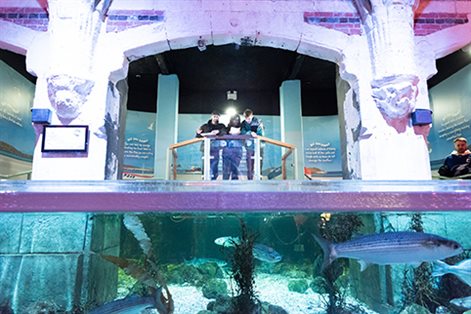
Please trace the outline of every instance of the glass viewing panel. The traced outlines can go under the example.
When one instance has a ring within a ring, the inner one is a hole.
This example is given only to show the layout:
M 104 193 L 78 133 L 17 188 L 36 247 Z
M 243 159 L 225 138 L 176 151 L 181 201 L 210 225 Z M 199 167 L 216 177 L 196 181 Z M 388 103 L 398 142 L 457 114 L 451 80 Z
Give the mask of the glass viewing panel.
M 469 277 L 471 206 L 471 184 L 467 181 L 421 181 L 417 182 L 347 181 L 261 181 L 60 181 L 0 181 L 0 312 L 13 313 L 107 313 L 111 308 L 139 313 L 147 307 L 155 313 L 193 313 L 399 313 L 404 310 L 408 313 L 461 313 L 465 311 L 471 291 Z M 81 287 L 98 287 L 81 293 Z

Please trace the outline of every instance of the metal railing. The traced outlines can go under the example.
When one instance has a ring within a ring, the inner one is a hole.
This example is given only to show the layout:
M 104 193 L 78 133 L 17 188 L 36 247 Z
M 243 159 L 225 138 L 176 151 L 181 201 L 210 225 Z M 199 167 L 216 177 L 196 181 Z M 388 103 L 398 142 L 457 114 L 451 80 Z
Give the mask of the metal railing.
M 28 171 L 24 171 L 8 175 L 4 175 L 0 174 L 0 179 L 10 180 L 10 179 L 23 176 L 26 176 L 26 179 L 29 180 L 31 179 L 31 175 L 32 171 L 30 170 L 26 170 Z
M 286 166 L 288 157 L 294 153 L 294 157 L 296 160 L 296 155 L 295 146 L 287 143 L 262 136 L 258 136 L 254 137 L 250 135 L 226 135 L 224 136 L 208 136 L 200 138 L 196 138 L 173 144 L 169 146 L 169 148 L 171 155 L 171 171 L 173 180 L 177 180 L 177 172 L 178 158 L 177 149 L 186 146 L 194 144 L 199 142 L 203 142 L 203 180 L 211 180 L 211 168 L 210 170 L 211 157 L 210 153 L 211 147 L 211 141 L 237 140 L 241 141 L 245 141 L 249 140 L 253 141 L 254 147 L 254 167 L 253 180 L 261 180 L 261 142 L 263 142 L 277 146 L 286 149 L 281 158 L 281 170 L 282 180 L 287 180 L 287 166 Z

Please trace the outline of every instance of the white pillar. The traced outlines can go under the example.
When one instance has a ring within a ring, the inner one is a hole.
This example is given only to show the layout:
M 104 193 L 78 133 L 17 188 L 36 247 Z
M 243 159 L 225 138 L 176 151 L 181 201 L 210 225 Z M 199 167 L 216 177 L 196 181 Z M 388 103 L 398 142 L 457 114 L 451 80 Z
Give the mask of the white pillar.
M 177 75 L 159 75 L 158 84 L 158 90 L 156 124 L 156 136 L 154 173 L 154 177 L 158 179 L 169 179 L 169 173 L 170 169 L 169 164 L 169 146 L 176 143 L 177 139 L 178 123 L 179 86 L 179 81 Z
M 295 179 L 304 179 L 304 157 L 303 124 L 301 102 L 301 88 L 299 80 L 291 80 L 289 81 L 284 81 L 280 88 L 280 113 L 281 135 L 281 139 L 282 141 L 296 146 L 296 155 L 294 156 L 295 170 Z
M 371 6 L 362 1 L 355 1 L 363 21 L 363 28 L 366 38 L 359 39 L 355 48 L 350 47 L 344 51 L 345 56 L 340 66 L 342 78 L 349 82 L 351 90 L 347 91 L 342 112 L 345 136 L 347 142 L 349 169 L 347 176 L 355 179 L 394 180 L 430 179 L 431 175 L 426 138 L 422 131 L 419 135 L 412 125 L 410 116 L 416 105 L 419 90 L 423 91 L 423 82 L 416 65 L 413 25 L 414 1 L 388 1 L 376 0 L 368 2 Z M 427 108 L 427 100 L 421 95 L 421 108 Z

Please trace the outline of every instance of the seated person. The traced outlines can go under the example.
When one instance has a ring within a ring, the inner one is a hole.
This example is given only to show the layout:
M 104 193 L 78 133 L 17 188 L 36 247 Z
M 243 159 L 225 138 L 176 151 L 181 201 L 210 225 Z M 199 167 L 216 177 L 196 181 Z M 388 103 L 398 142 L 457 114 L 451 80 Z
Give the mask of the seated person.
M 466 138 L 462 137 L 458 137 L 453 141 L 455 150 L 444 160 L 444 165 L 440 167 L 438 171 L 441 176 L 454 177 L 470 173 L 471 159 L 471 151 L 468 150 L 467 146 L 467 142 Z

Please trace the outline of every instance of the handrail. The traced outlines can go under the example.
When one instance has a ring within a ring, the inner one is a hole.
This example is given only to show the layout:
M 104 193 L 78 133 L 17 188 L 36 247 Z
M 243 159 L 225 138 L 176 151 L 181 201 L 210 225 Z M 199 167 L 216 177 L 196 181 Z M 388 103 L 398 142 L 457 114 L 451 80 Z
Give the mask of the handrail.
M 20 172 L 9 175 L 4 175 L 0 174 L 0 179 L 9 179 L 15 177 L 24 175 L 28 175 L 29 178 L 29 176 L 32 172 L 31 170 L 27 170 L 27 171 Z
M 171 150 L 188 145 L 199 142 L 203 141 L 205 139 L 202 137 L 200 138 L 196 138 L 188 140 L 187 140 L 177 143 L 170 145 L 169 148 Z
M 282 179 L 285 180 L 287 179 L 286 163 L 287 158 L 292 154 L 296 147 L 295 145 L 290 144 L 259 135 L 253 136 L 249 135 L 237 135 L 211 136 L 207 136 L 207 138 L 218 140 L 226 140 L 230 139 L 232 140 L 237 139 L 241 140 L 248 139 L 254 139 L 256 138 L 267 143 L 282 147 L 289 150 L 282 155 Z M 172 172 L 173 180 L 176 180 L 177 176 L 177 169 L 176 165 L 178 156 L 176 150 L 178 148 L 204 141 L 205 137 L 201 137 L 197 138 L 194 138 L 170 145 L 168 149 L 172 152 L 173 166 Z
M 259 139 L 268 143 L 279 146 L 290 149 L 294 149 L 297 147 L 294 145 L 290 144 L 280 141 L 269 138 L 262 136 L 257 136 Z

